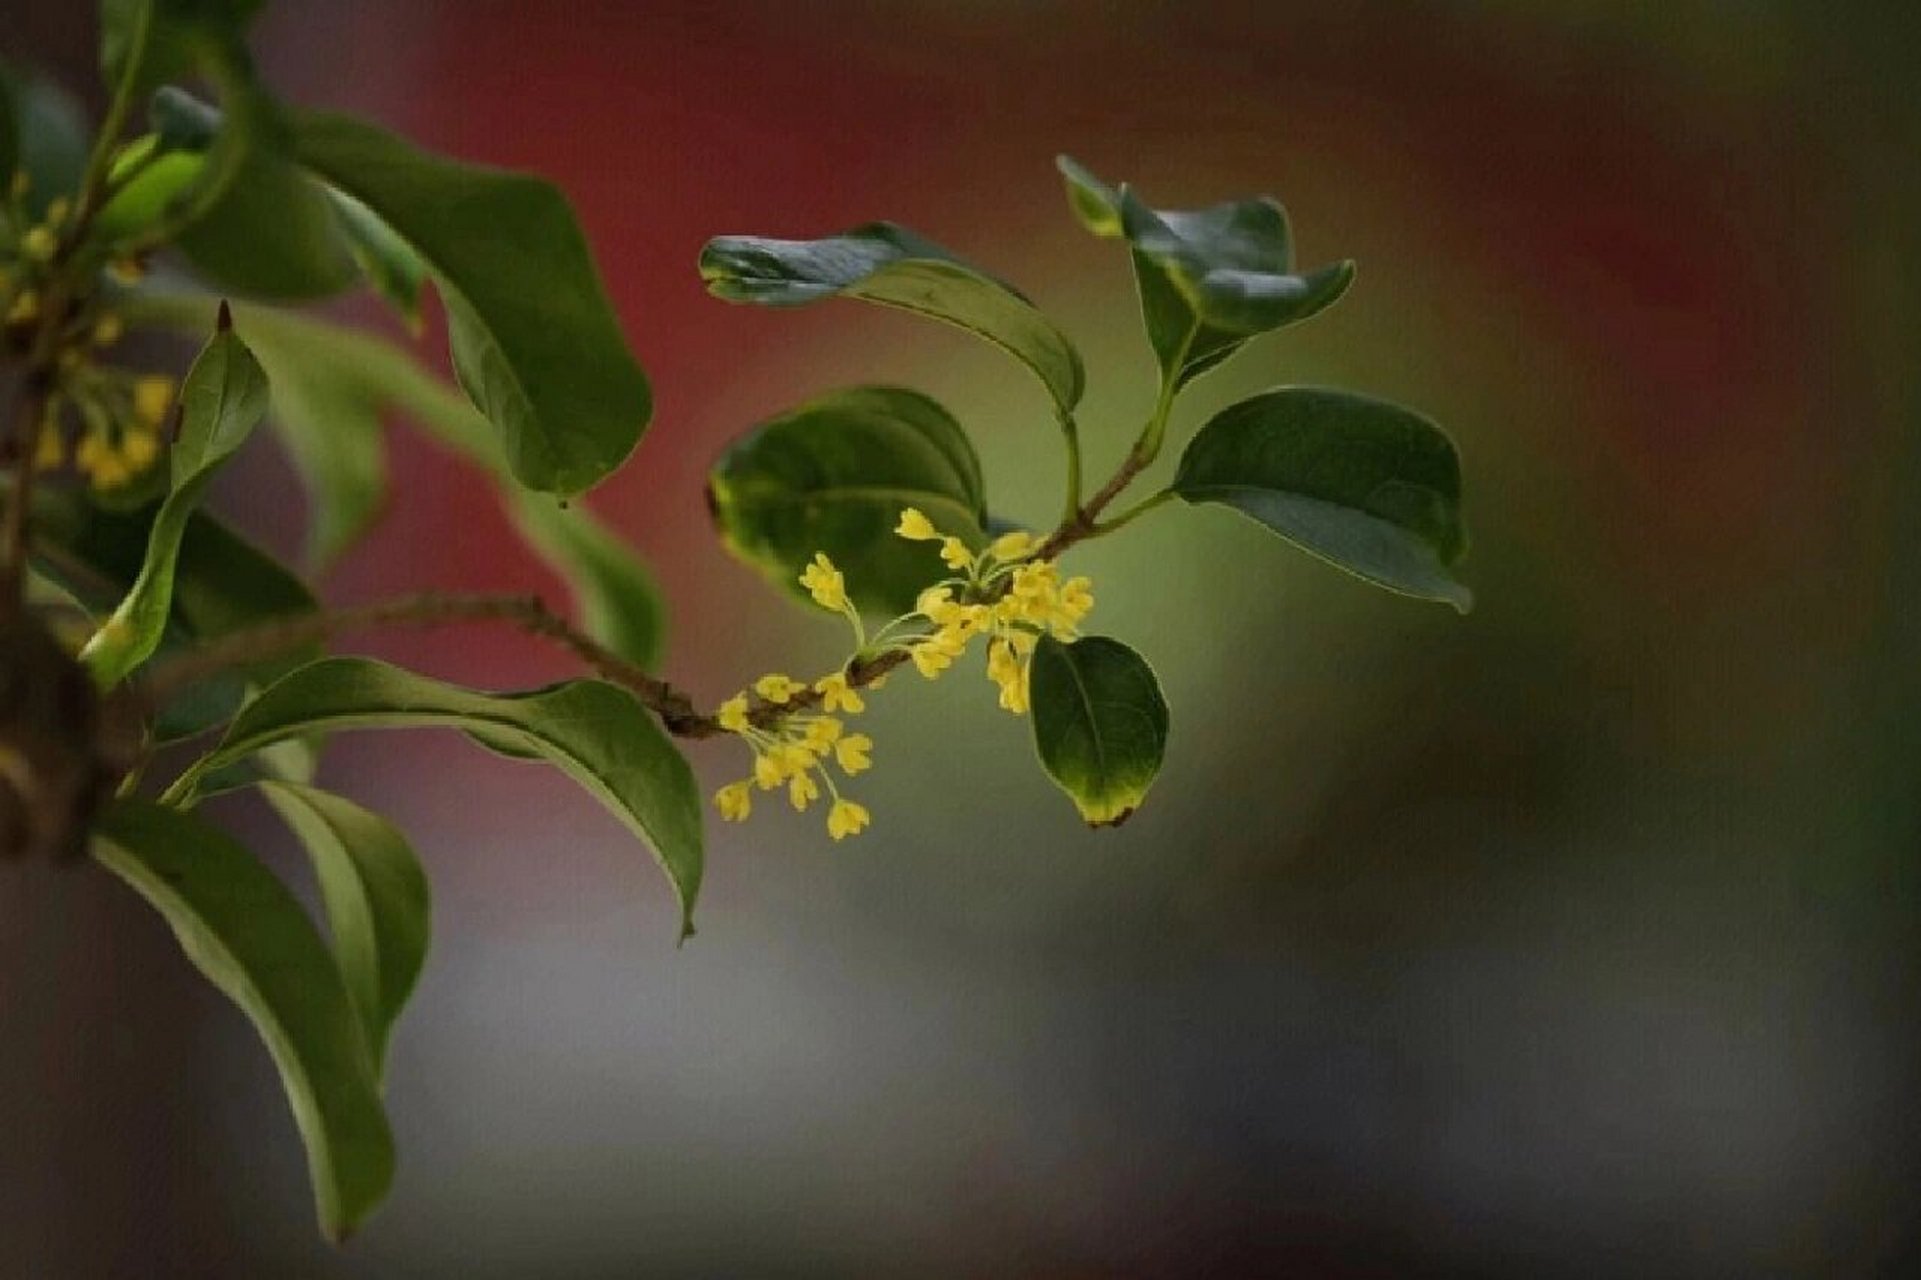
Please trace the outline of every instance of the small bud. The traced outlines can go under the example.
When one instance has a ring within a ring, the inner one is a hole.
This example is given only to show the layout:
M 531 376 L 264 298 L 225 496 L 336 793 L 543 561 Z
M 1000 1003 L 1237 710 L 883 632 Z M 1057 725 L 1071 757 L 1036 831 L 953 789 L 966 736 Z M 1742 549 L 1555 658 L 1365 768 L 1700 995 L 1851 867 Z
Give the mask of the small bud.
M 95 323 L 89 337 L 95 347 L 104 349 L 115 345 L 124 334 L 124 325 L 120 318 L 112 313 L 101 316 Z
M 173 406 L 175 386 L 173 379 L 163 375 L 150 375 L 137 378 L 133 386 L 132 398 L 135 415 L 139 421 L 151 427 L 157 427 L 166 422 L 169 411 Z
M 147 273 L 147 268 L 141 260 L 131 257 L 121 257 L 110 261 L 107 267 L 107 273 L 117 283 L 129 286 L 137 284 L 144 279 Z
M 28 259 L 40 262 L 48 262 L 58 250 L 58 238 L 49 227 L 42 225 L 31 228 L 21 240 L 21 251 Z
M 12 175 L 9 186 L 9 192 L 10 198 L 17 200 L 25 197 L 31 187 L 31 177 L 25 169 L 18 169 Z
M 32 289 L 21 291 L 14 299 L 6 314 L 4 322 L 9 326 L 30 324 L 37 319 L 39 312 L 39 295 Z
M 55 198 L 49 203 L 45 215 L 45 221 L 48 228 L 56 229 L 63 225 L 66 220 L 71 208 L 70 202 L 65 196 Z

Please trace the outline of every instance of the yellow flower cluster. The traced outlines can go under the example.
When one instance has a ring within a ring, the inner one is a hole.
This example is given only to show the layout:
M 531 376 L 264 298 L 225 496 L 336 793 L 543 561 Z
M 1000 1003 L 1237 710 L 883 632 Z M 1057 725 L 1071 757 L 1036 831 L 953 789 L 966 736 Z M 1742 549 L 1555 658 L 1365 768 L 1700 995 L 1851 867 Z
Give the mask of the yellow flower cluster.
M 1028 711 L 1031 656 L 1042 634 L 1071 641 L 1094 604 L 1091 580 L 1081 575 L 1063 581 L 1054 562 L 1035 558 L 1041 544 L 1023 530 L 1001 535 L 976 557 L 959 538 L 942 534 L 921 510 L 905 508 L 894 532 L 909 541 L 938 541 L 941 560 L 964 576 L 946 580 L 921 592 L 914 615 L 927 621 L 934 629 L 904 641 L 910 659 L 923 676 L 932 680 L 950 667 L 977 635 L 987 638 L 987 674 L 999 691 L 999 706 L 1018 715 Z
M 871 817 L 866 807 L 842 796 L 828 767 L 829 761 L 849 778 L 870 768 L 873 742 L 866 734 L 848 732 L 838 713 L 853 715 L 865 710 L 865 703 L 842 670 L 805 685 L 781 674 L 769 674 L 756 681 L 752 689 L 764 706 L 783 707 L 809 689 L 819 697 L 820 712 L 796 711 L 780 714 L 770 727 L 756 726 L 747 693 L 743 692 L 722 703 L 717 716 L 721 728 L 745 740 L 754 754 L 752 777 L 721 787 L 714 800 L 725 821 L 745 821 L 751 813 L 753 790 L 771 791 L 785 785 L 791 805 L 803 812 L 825 792 L 832 798 L 827 817 L 827 831 L 837 841 L 867 828 Z
M 942 533 L 918 508 L 904 508 L 895 533 L 906 540 L 937 542 L 940 558 L 956 574 L 921 591 L 914 610 L 889 622 L 869 641 L 864 624 L 848 594 L 844 576 L 825 553 L 817 553 L 799 576 L 799 583 L 819 607 L 846 615 L 854 631 L 856 658 L 903 652 L 921 674 L 931 680 L 949 668 L 978 636 L 987 641 L 987 673 L 999 691 L 999 706 L 1020 715 L 1028 710 L 1031 657 L 1043 634 L 1070 641 L 1095 603 L 1087 577 L 1061 578 L 1054 563 L 1037 558 L 1042 546 L 1026 531 L 1002 534 L 976 555 L 961 538 Z M 752 776 L 723 786 L 713 798 L 724 820 L 745 821 L 751 814 L 754 792 L 786 787 L 791 806 L 803 812 L 825 792 L 831 798 L 826 827 L 836 841 L 864 830 L 871 822 L 867 808 L 841 795 L 829 763 L 849 778 L 869 768 L 872 742 L 865 734 L 847 732 L 841 716 L 860 714 L 866 707 L 845 666 L 809 684 L 771 673 L 721 704 L 716 717 L 720 728 L 743 739 L 753 752 Z M 879 677 L 866 681 L 872 689 L 883 684 Z
M 161 434 L 174 401 L 175 385 L 171 378 L 159 375 L 136 377 L 129 386 L 120 385 L 110 376 L 96 371 L 92 378 L 69 387 L 69 392 L 87 425 L 74 450 L 73 461 L 99 491 L 109 491 L 125 487 L 154 464 L 161 453 Z M 65 463 L 65 450 L 59 431 L 50 428 L 42 432 L 34 464 L 41 470 L 53 470 Z

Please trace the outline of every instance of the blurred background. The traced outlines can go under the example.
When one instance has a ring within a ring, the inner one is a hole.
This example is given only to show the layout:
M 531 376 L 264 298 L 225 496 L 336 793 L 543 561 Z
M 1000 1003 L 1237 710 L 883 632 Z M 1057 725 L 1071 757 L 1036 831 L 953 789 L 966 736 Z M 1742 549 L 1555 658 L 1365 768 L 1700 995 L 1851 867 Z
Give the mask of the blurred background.
M 1113 465 L 1153 391 L 1124 257 L 1069 218 L 1050 161 L 1061 150 L 1175 208 L 1268 191 L 1287 202 L 1306 263 L 1357 257 L 1357 288 L 1327 317 L 1256 344 L 1188 397 L 1177 436 L 1232 398 L 1287 380 L 1343 384 L 1420 406 L 1449 428 L 1464 455 L 1478 609 L 1467 618 L 1358 585 L 1221 510 L 1167 509 L 1076 557 L 1099 586 L 1098 629 L 1128 638 L 1158 666 L 1175 716 L 1167 768 L 1150 802 L 1122 831 L 1084 831 L 982 679 L 897 683 L 873 703 L 872 832 L 840 846 L 791 813 L 715 830 L 698 940 L 676 951 L 671 904 L 645 856 L 568 784 L 435 736 L 371 737 L 336 752 L 326 779 L 401 821 L 435 875 L 437 948 L 394 1050 L 390 1097 L 403 1160 L 391 1202 L 344 1251 L 318 1242 L 296 1134 L 264 1052 L 139 901 L 90 869 L 9 868 L 0 885 L 0 1274 L 8 1276 L 1857 1276 L 1910 1274 L 1920 1251 L 1915 854 L 1921 850 L 1921 440 L 1916 433 L 1917 18 L 1910 5 L 1787 0 L 1360 0 L 1338 5 L 1187 0 L 574 0 L 570 3 L 336 1 L 273 6 L 259 54 L 290 98 L 370 113 L 440 151 L 548 173 L 573 196 L 658 398 L 635 464 L 591 500 L 648 554 L 675 608 L 668 673 L 711 701 L 758 672 L 834 661 L 841 637 L 719 552 L 700 504 L 703 470 L 732 435 L 829 385 L 904 381 L 945 400 L 978 440 L 997 510 L 1043 522 L 1060 486 L 1045 403 L 1020 369 L 950 331 L 850 304 L 771 314 L 708 300 L 692 264 L 710 234 L 822 235 L 879 216 L 906 222 L 1021 284 L 1083 344 L 1094 467 Z M 395 422 L 400 507 L 325 583 L 341 602 L 431 585 L 556 591 L 474 475 Z M 549 651 L 474 629 L 367 644 L 450 678 L 508 688 L 567 673 Z M 54 67 L 94 102 L 91 5 L 5 0 L 5 54 Z M 225 487 L 228 513 L 283 548 L 298 535 L 290 472 L 265 449 Z M 742 771 L 721 743 L 697 753 L 709 786 Z M 296 866 L 255 811 L 226 812 Z

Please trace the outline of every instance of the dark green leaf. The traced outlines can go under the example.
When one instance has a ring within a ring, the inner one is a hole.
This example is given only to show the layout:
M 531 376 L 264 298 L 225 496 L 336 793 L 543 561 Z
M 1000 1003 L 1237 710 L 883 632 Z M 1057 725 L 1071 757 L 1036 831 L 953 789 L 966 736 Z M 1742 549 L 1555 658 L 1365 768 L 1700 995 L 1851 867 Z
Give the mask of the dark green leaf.
M 242 444 L 267 410 L 268 382 L 256 361 L 231 330 L 222 330 L 201 351 L 181 387 L 179 431 L 169 455 L 170 490 L 154 519 L 142 567 L 131 589 L 80 655 L 102 685 L 118 683 L 157 649 L 171 613 L 177 563 L 188 522 L 214 472 Z
M 461 730 L 510 756 L 538 756 L 565 772 L 647 843 L 671 882 L 681 906 L 683 937 L 692 933 L 692 914 L 703 866 L 700 798 L 689 765 L 654 720 L 627 691 L 601 681 L 577 680 L 526 693 L 495 695 L 460 688 L 368 659 L 334 657 L 310 664 L 279 681 L 242 709 L 215 750 L 199 761 L 169 792 L 170 798 L 190 795 L 198 778 L 274 743 L 319 732 L 383 728 L 442 727 Z
M 171 926 L 189 960 L 249 1018 L 265 1043 L 278 1069 L 306 1148 L 322 1228 L 331 1238 L 342 1239 L 379 1204 L 391 1184 L 394 1156 L 372 1056 L 336 963 L 298 902 L 260 862 L 223 832 L 187 814 L 138 800 L 115 805 L 99 822 L 94 857 L 143 896 Z
M 1323 388 L 1286 387 L 1264 393 L 1224 409 L 1202 428 L 1185 451 L 1171 489 L 1191 503 L 1214 502 L 1235 508 L 1328 562 L 1393 591 L 1469 609 L 1472 595 L 1448 570 L 1466 552 L 1459 463 L 1451 440 L 1430 420 L 1403 407 L 1347 392 Z
M 977 548 L 984 539 L 985 506 L 979 463 L 964 431 L 940 404 L 916 392 L 893 387 L 861 387 L 830 393 L 759 426 L 727 450 L 709 474 L 709 504 L 722 539 L 733 553 L 803 600 L 797 577 L 816 552 L 825 552 L 843 571 L 850 596 L 861 610 L 894 615 L 909 610 L 920 589 L 947 575 L 933 544 L 905 542 L 892 534 L 904 507 L 918 507 L 943 531 Z
M 1090 825 L 1119 825 L 1139 806 L 1161 766 L 1168 730 L 1168 712 L 1154 673 L 1143 658 L 1126 645 L 1106 637 L 1088 636 L 1069 644 L 1043 636 L 1031 660 L 1030 701 L 1035 745 L 1046 771 L 1069 796 Z
M 1114 191 L 1066 156 L 1057 159 L 1076 215 L 1096 235 L 1130 242 L 1145 324 L 1165 378 L 1176 389 L 1230 357 L 1251 337 L 1308 318 L 1336 302 L 1353 281 L 1354 264 L 1344 261 L 1303 274 L 1295 272 L 1290 227 L 1280 204 L 1264 198 L 1229 202 L 1193 212 L 1153 210 L 1126 186 Z
M 430 155 L 373 126 L 343 116 L 309 113 L 297 116 L 294 127 L 298 160 L 358 201 L 418 254 L 443 293 L 455 370 L 466 393 L 503 435 L 510 471 L 527 487 L 568 495 L 585 490 L 609 474 L 631 452 L 652 409 L 648 381 L 626 346 L 582 234 L 564 197 L 548 183 L 526 176 L 459 164 Z
M 630 547 L 584 509 L 564 509 L 551 500 L 525 494 L 509 508 L 523 539 L 566 581 L 574 597 L 582 628 L 592 637 L 625 659 L 651 670 L 660 659 L 665 629 L 665 609 L 657 587 Z
M 89 145 L 89 132 L 79 105 L 70 95 L 45 78 L 29 72 L 16 72 L 0 59 L 0 100 L 5 102 L 0 119 L 10 116 L 12 123 L 0 150 L 11 148 L 13 154 L 0 172 L 0 182 L 10 182 L 16 170 L 26 173 L 30 185 L 25 202 L 29 215 L 39 217 L 56 197 L 71 197 L 80 184 Z
M 712 294 L 729 301 L 791 307 L 835 296 L 847 296 L 905 310 L 956 325 L 999 346 L 1027 365 L 1041 379 L 1062 415 L 1070 413 L 1082 396 L 1084 373 L 1080 357 L 1068 339 L 1020 293 L 913 232 L 890 223 L 872 223 L 820 241 L 792 241 L 753 237 L 721 237 L 710 241 L 701 254 L 700 271 Z
M 385 819 L 344 798 L 313 787 L 267 780 L 259 788 L 302 842 L 314 867 L 329 925 L 335 957 L 361 1021 L 378 1071 L 384 1063 L 391 1030 L 414 988 L 425 959 L 430 933 L 429 887 L 425 873 L 403 833 Z

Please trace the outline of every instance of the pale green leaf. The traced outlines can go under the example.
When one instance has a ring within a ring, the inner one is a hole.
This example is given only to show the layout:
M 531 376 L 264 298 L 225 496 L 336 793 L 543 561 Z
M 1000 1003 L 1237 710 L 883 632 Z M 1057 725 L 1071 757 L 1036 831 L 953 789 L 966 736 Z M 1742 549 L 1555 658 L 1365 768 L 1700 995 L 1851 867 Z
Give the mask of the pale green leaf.
M 361 1019 L 377 1070 L 382 1068 L 391 1031 L 412 992 L 424 963 L 430 936 L 429 886 L 426 874 L 403 833 L 385 819 L 340 796 L 306 785 L 270 780 L 259 783 L 259 789 L 301 841 L 315 870 L 334 950 L 349 995 Z
M 228 835 L 191 815 L 138 800 L 117 803 L 98 821 L 93 857 L 147 900 L 174 930 L 188 959 L 250 1019 L 274 1060 L 305 1146 L 322 1229 L 330 1238 L 343 1239 L 381 1202 L 391 1185 L 394 1163 L 392 1139 L 380 1098 L 373 1058 L 336 963 L 298 902 L 264 865 Z

